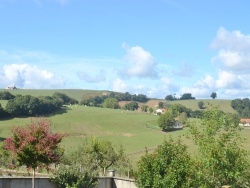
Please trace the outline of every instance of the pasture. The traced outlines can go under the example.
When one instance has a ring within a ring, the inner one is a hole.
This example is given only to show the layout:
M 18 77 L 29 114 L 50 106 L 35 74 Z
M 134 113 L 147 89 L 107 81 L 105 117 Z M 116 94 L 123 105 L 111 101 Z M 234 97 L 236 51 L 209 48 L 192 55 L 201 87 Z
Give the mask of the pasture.
M 174 138 L 185 135 L 188 131 L 188 127 L 181 130 L 169 132 L 163 132 L 157 128 L 157 116 L 139 111 L 130 111 L 104 108 L 88 107 L 77 105 L 67 105 L 59 113 L 46 117 L 51 120 L 53 125 L 52 130 L 56 132 L 66 133 L 69 135 L 63 140 L 62 145 L 66 152 L 76 149 L 86 139 L 94 137 L 111 141 L 115 146 L 123 145 L 125 152 L 134 163 L 145 153 L 145 147 L 151 151 L 155 149 L 166 138 L 170 136 Z M 11 93 L 25 95 L 29 94 L 35 96 L 50 96 L 56 91 L 64 93 L 76 99 L 81 100 L 83 97 L 95 95 L 102 95 L 106 91 L 77 90 L 12 90 Z M 30 122 L 30 118 L 13 118 L 15 119 L 4 120 L 0 120 L 0 138 L 1 140 L 10 136 L 10 131 L 13 126 L 24 125 Z M 209 103 L 215 106 L 219 106 L 224 112 L 235 112 L 231 107 L 231 100 L 226 100 L 210 99 L 202 100 L 205 104 Z M 193 110 L 198 109 L 198 105 L 199 99 L 195 100 L 177 101 L 168 101 L 165 103 L 169 104 L 180 103 Z M 250 140 L 248 137 L 250 129 L 246 129 L 242 130 L 242 137 L 248 138 L 243 144 L 250 152 Z M 188 145 L 190 152 L 195 153 L 195 148 L 194 143 L 190 140 L 184 137 L 183 138 L 184 143 Z M 156 109 L 159 101 L 165 102 L 165 100 L 151 100 L 146 104 Z M 0 101 L 3 107 L 6 105 L 7 101 Z

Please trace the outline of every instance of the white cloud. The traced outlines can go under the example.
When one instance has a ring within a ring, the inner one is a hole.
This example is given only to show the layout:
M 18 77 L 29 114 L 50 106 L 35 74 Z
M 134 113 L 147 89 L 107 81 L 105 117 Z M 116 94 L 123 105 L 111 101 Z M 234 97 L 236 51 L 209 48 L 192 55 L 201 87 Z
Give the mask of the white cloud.
M 129 87 L 128 86 L 124 81 L 119 78 L 118 78 L 114 80 L 113 85 L 113 91 L 120 92 L 125 92 L 129 91 Z
M 219 71 L 218 75 L 218 79 L 216 80 L 216 84 L 217 88 L 237 88 L 239 89 L 241 85 L 241 79 L 238 78 L 240 77 L 235 74 L 230 72 L 224 71 Z
M 230 70 L 232 72 L 236 73 L 249 72 L 250 70 L 250 36 L 242 34 L 240 31 L 234 31 L 230 32 L 223 28 L 220 28 L 217 33 L 216 37 L 212 43 L 212 47 L 219 50 L 218 54 L 212 60 L 213 63 L 218 63 L 220 64 L 222 69 Z
M 142 48 L 143 47 L 138 46 L 130 47 L 130 48 L 123 44 L 123 48 L 124 46 L 126 49 L 126 53 L 124 57 L 125 63 L 126 61 L 129 65 L 121 72 L 126 75 L 124 76 L 133 77 L 146 78 L 146 77 L 150 78 L 154 78 L 157 77 L 156 67 L 156 63 L 153 56 L 147 51 Z
M 216 81 L 216 89 L 221 91 L 221 96 L 229 98 L 238 97 L 242 96 L 242 93 L 248 95 L 250 94 L 249 89 L 250 85 L 248 81 L 250 77 L 250 35 L 243 34 L 241 31 L 237 30 L 233 31 L 229 31 L 224 28 L 219 28 L 216 36 L 211 45 L 215 49 L 219 51 L 216 56 L 212 58 L 212 63 L 218 66 L 218 73 Z
M 44 88 L 61 88 L 65 85 L 65 81 L 64 79 L 60 77 L 56 77 L 53 73 L 48 71 L 44 69 L 40 69 L 39 67 L 35 66 L 31 66 L 27 64 L 12 64 L 8 65 L 4 65 L 2 70 L 0 74 L 0 87 L 4 88 L 4 87 L 8 86 L 12 86 L 14 85 L 20 88 L 31 88 L 35 89 Z
M 187 87 L 185 86 L 180 88 L 179 92 L 178 93 L 182 94 L 187 93 L 191 93 L 193 97 L 198 98 L 209 98 L 209 97 L 211 93 L 212 92 L 216 90 L 215 81 L 212 77 L 211 75 L 206 75 L 201 79 L 196 82 L 192 87 Z

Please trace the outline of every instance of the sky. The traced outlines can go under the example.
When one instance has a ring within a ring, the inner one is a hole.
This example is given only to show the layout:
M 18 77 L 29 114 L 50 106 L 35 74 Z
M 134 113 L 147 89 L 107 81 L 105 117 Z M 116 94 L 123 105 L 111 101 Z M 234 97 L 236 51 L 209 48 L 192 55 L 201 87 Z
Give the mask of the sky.
M 191 93 L 194 98 L 201 99 L 210 98 L 211 92 L 216 92 L 219 99 L 249 98 L 250 92 L 250 34 L 249 13 L 250 1 L 246 0 L 146 0 L 34 0 L 0 0 L 0 89 L 9 86 L 15 86 L 21 89 L 74 89 L 107 90 L 121 92 L 128 92 L 132 94 L 144 94 L 149 97 L 163 99 L 167 95 L 174 95 L 178 97 L 185 93 Z

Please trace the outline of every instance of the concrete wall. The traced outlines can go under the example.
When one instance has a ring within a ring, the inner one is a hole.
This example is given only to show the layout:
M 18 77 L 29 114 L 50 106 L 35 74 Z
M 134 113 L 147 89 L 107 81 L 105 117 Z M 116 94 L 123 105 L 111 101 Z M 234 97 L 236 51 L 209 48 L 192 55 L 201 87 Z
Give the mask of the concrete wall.
M 0 177 L 0 188 L 27 188 L 32 187 L 32 178 L 30 177 L 19 177 L 21 178 L 15 177 Z M 59 188 L 52 182 L 51 182 L 49 178 L 36 178 L 35 181 L 35 188 Z
M 137 188 L 135 185 L 135 181 L 131 179 L 115 177 L 99 177 L 98 180 L 99 182 L 96 188 Z M 0 177 L 0 188 L 27 188 L 32 187 L 32 178 L 30 177 Z M 35 181 L 35 188 L 59 188 L 52 182 L 51 182 L 49 178 L 36 178 Z

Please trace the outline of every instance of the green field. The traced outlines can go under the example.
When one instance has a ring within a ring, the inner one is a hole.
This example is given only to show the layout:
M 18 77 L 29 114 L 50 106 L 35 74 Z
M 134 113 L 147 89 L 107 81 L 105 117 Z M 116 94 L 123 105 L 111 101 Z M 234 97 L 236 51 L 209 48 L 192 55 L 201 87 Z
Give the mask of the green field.
M 140 112 L 113 109 L 90 107 L 75 105 L 64 106 L 64 109 L 59 113 L 46 118 L 50 119 L 53 124 L 53 131 L 64 133 L 68 133 L 68 136 L 63 140 L 62 145 L 65 149 L 66 152 L 73 150 L 79 146 L 84 139 L 95 137 L 111 141 L 115 145 L 123 145 L 126 153 L 132 161 L 137 161 L 140 156 L 144 154 L 145 148 L 152 150 L 162 143 L 163 140 L 171 135 L 174 138 L 187 134 L 188 128 L 184 128 L 184 129 L 167 133 L 157 129 L 157 122 L 158 116 Z M 72 97 L 79 99 L 83 96 L 95 94 L 101 94 L 105 91 L 74 90 L 13 90 L 12 94 L 23 94 L 21 95 L 29 94 L 34 96 L 45 95 L 51 95 L 56 91 L 63 92 Z M 24 125 L 30 121 L 30 118 L 16 118 L 8 120 L 0 120 L 0 136 L 2 139 L 10 136 L 10 130 L 13 126 Z M 235 112 L 231 107 L 231 100 L 210 100 L 202 100 L 206 105 L 207 101 L 215 106 L 220 106 L 221 109 L 226 112 Z M 186 101 L 176 101 L 166 102 L 171 104 L 179 102 L 187 107 L 191 108 L 194 110 L 199 108 L 197 103 L 201 100 L 188 100 Z M 183 138 L 185 143 L 189 146 L 191 152 L 195 151 L 195 146 L 189 139 Z M 249 134 L 250 129 L 246 129 L 242 131 L 242 135 L 247 138 Z M 148 101 L 148 104 L 152 104 L 154 107 L 157 106 L 159 100 Z M 243 145 L 248 149 L 250 149 L 250 140 L 247 140 Z M 8 101 L 0 101 L 0 102 L 4 107 Z
M 31 95 L 36 97 L 41 96 L 51 96 L 56 92 L 60 92 L 64 93 L 69 96 L 78 100 L 79 101 L 81 101 L 83 96 L 94 95 L 102 95 L 106 93 L 108 93 L 108 91 L 87 90 L 74 89 L 16 89 L 18 90 L 6 90 L 15 95 L 19 94 L 22 95 Z M 0 89 L 0 93 L 2 91 L 7 91 L 5 90 L 7 89 Z

